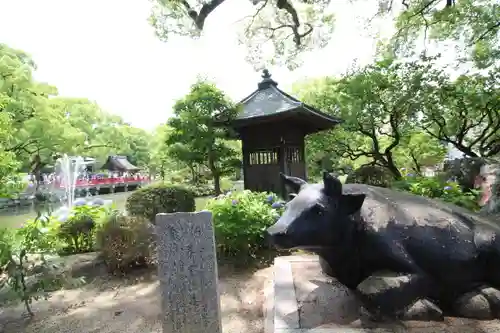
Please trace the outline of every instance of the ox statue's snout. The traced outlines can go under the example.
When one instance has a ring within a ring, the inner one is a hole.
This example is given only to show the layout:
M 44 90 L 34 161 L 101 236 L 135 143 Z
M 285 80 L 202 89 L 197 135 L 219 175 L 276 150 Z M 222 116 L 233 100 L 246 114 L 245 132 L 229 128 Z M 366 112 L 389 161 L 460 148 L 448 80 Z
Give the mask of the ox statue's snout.
M 290 240 L 286 232 L 286 228 L 283 227 L 279 221 L 277 223 L 267 229 L 265 233 L 266 242 L 270 247 L 274 247 L 278 249 L 285 249 L 290 248 L 291 244 L 290 245 Z

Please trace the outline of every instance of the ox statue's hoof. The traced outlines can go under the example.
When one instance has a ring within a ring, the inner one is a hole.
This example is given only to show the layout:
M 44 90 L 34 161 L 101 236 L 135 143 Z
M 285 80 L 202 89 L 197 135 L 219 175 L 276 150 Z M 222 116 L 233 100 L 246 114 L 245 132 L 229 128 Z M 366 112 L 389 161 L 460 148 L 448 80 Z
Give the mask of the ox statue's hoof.
M 440 308 L 430 301 L 426 299 L 422 299 L 414 303 L 403 315 L 401 319 L 407 320 L 424 321 L 440 321 L 444 320 L 443 312 Z
M 368 311 L 372 313 L 372 321 L 378 318 L 389 317 L 407 320 L 434 321 L 438 321 L 443 320 L 443 313 L 441 309 L 429 300 L 425 299 L 414 301 L 413 304 L 405 308 L 391 308 L 387 306 L 390 304 L 397 304 L 399 299 L 403 299 L 410 295 L 408 288 L 412 288 L 409 284 L 412 279 L 412 275 L 402 275 L 391 272 L 379 272 L 366 279 L 359 285 L 357 289 L 362 301 L 364 301 Z
M 485 320 L 496 318 L 498 318 L 500 314 L 500 291 L 492 287 L 484 286 L 475 291 L 467 293 L 458 298 L 454 305 L 454 310 L 457 314 L 457 315 L 469 318 Z

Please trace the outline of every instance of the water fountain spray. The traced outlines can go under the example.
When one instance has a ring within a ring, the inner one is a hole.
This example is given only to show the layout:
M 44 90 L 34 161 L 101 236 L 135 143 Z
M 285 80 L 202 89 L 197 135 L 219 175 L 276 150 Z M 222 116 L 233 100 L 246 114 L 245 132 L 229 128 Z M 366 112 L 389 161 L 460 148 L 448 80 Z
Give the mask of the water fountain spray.
M 70 158 L 66 153 L 61 158 L 57 159 L 56 164 L 56 174 L 60 179 L 61 184 L 64 189 L 66 201 L 65 205 L 68 209 L 72 208 L 75 200 L 76 184 L 79 174 L 83 171 L 84 163 L 84 159 L 81 157 Z

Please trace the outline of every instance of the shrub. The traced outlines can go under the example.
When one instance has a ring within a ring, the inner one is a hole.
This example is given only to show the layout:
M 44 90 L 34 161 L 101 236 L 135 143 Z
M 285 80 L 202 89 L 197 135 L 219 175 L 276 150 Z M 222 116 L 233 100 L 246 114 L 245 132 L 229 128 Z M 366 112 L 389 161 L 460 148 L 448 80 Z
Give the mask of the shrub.
M 23 302 L 28 313 L 32 316 L 31 304 L 33 300 L 37 300 L 43 298 L 48 298 L 48 292 L 56 289 L 68 282 L 73 280 L 54 263 L 47 260 L 46 255 L 58 248 L 56 233 L 58 222 L 53 219 L 43 219 L 39 218 L 28 222 L 23 228 L 14 231 L 4 229 L 0 231 L 0 289 L 7 288 L 12 293 L 7 293 L 6 296 L 13 296 Z
M 393 177 L 386 169 L 376 166 L 366 165 L 359 168 L 355 170 L 350 174 L 347 177 L 345 181 L 347 183 L 358 183 L 382 187 L 390 187 L 393 181 Z
M 215 195 L 213 182 L 209 182 L 211 183 L 201 183 L 194 185 L 191 184 L 185 185 L 188 189 L 192 190 L 195 195 L 195 197 L 203 197 Z M 233 187 L 233 183 L 230 179 L 223 177 L 220 179 L 220 183 L 221 191 L 224 192 L 230 191 Z
M 144 217 L 153 222 L 157 213 L 185 212 L 191 212 L 195 211 L 195 196 L 193 192 L 187 188 L 179 185 L 170 185 L 162 183 L 158 184 L 152 185 L 137 190 L 128 197 L 126 204 L 126 209 L 131 215 Z
M 99 226 L 96 232 L 96 239 L 98 248 L 107 267 L 110 272 L 125 272 L 135 267 L 153 264 L 155 255 L 154 228 L 145 217 L 137 216 L 126 216 L 117 211 L 113 211 L 107 215 Z
M 256 258 L 266 247 L 264 240 L 264 231 L 278 219 L 282 212 L 283 203 L 279 202 L 277 196 L 273 194 L 262 192 L 253 192 L 246 190 L 246 191 L 231 193 L 209 200 L 207 204 L 206 209 L 212 212 L 218 251 L 222 255 L 233 257 L 236 256 L 240 258 Z
M 213 185 L 207 184 L 200 184 L 196 185 L 186 185 L 186 189 L 187 188 L 192 191 L 195 197 L 201 197 L 210 196 L 214 194 L 214 190 Z
M 466 192 L 462 191 L 461 187 L 458 183 L 451 180 L 442 180 L 439 176 L 431 177 L 423 177 L 410 175 L 406 175 L 402 181 L 395 182 L 393 187 L 410 192 L 414 194 L 432 198 L 438 198 L 456 205 L 475 211 L 479 209 L 478 200 L 478 191 L 473 190 Z
M 65 254 L 72 254 L 92 251 L 94 249 L 93 236 L 95 225 L 95 221 L 99 219 L 106 209 L 105 207 L 98 206 L 81 205 L 73 208 L 66 221 L 61 223 L 59 229 L 58 236 L 66 245 L 63 250 Z
M 52 217 L 40 217 L 28 221 L 20 228 L 16 231 L 16 237 L 20 243 L 22 241 L 22 246 L 27 249 L 31 253 L 37 253 L 54 254 L 58 252 L 64 245 L 58 236 L 59 230 L 61 223 L 56 219 Z

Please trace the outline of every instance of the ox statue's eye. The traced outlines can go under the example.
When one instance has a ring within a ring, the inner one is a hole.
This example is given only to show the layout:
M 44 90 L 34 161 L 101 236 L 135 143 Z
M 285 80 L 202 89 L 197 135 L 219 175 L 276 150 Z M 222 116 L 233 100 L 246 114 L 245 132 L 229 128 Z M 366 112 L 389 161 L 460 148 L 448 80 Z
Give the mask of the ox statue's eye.
M 315 214 L 319 216 L 322 216 L 325 212 L 325 208 L 324 206 L 320 204 L 316 204 L 313 209 Z

